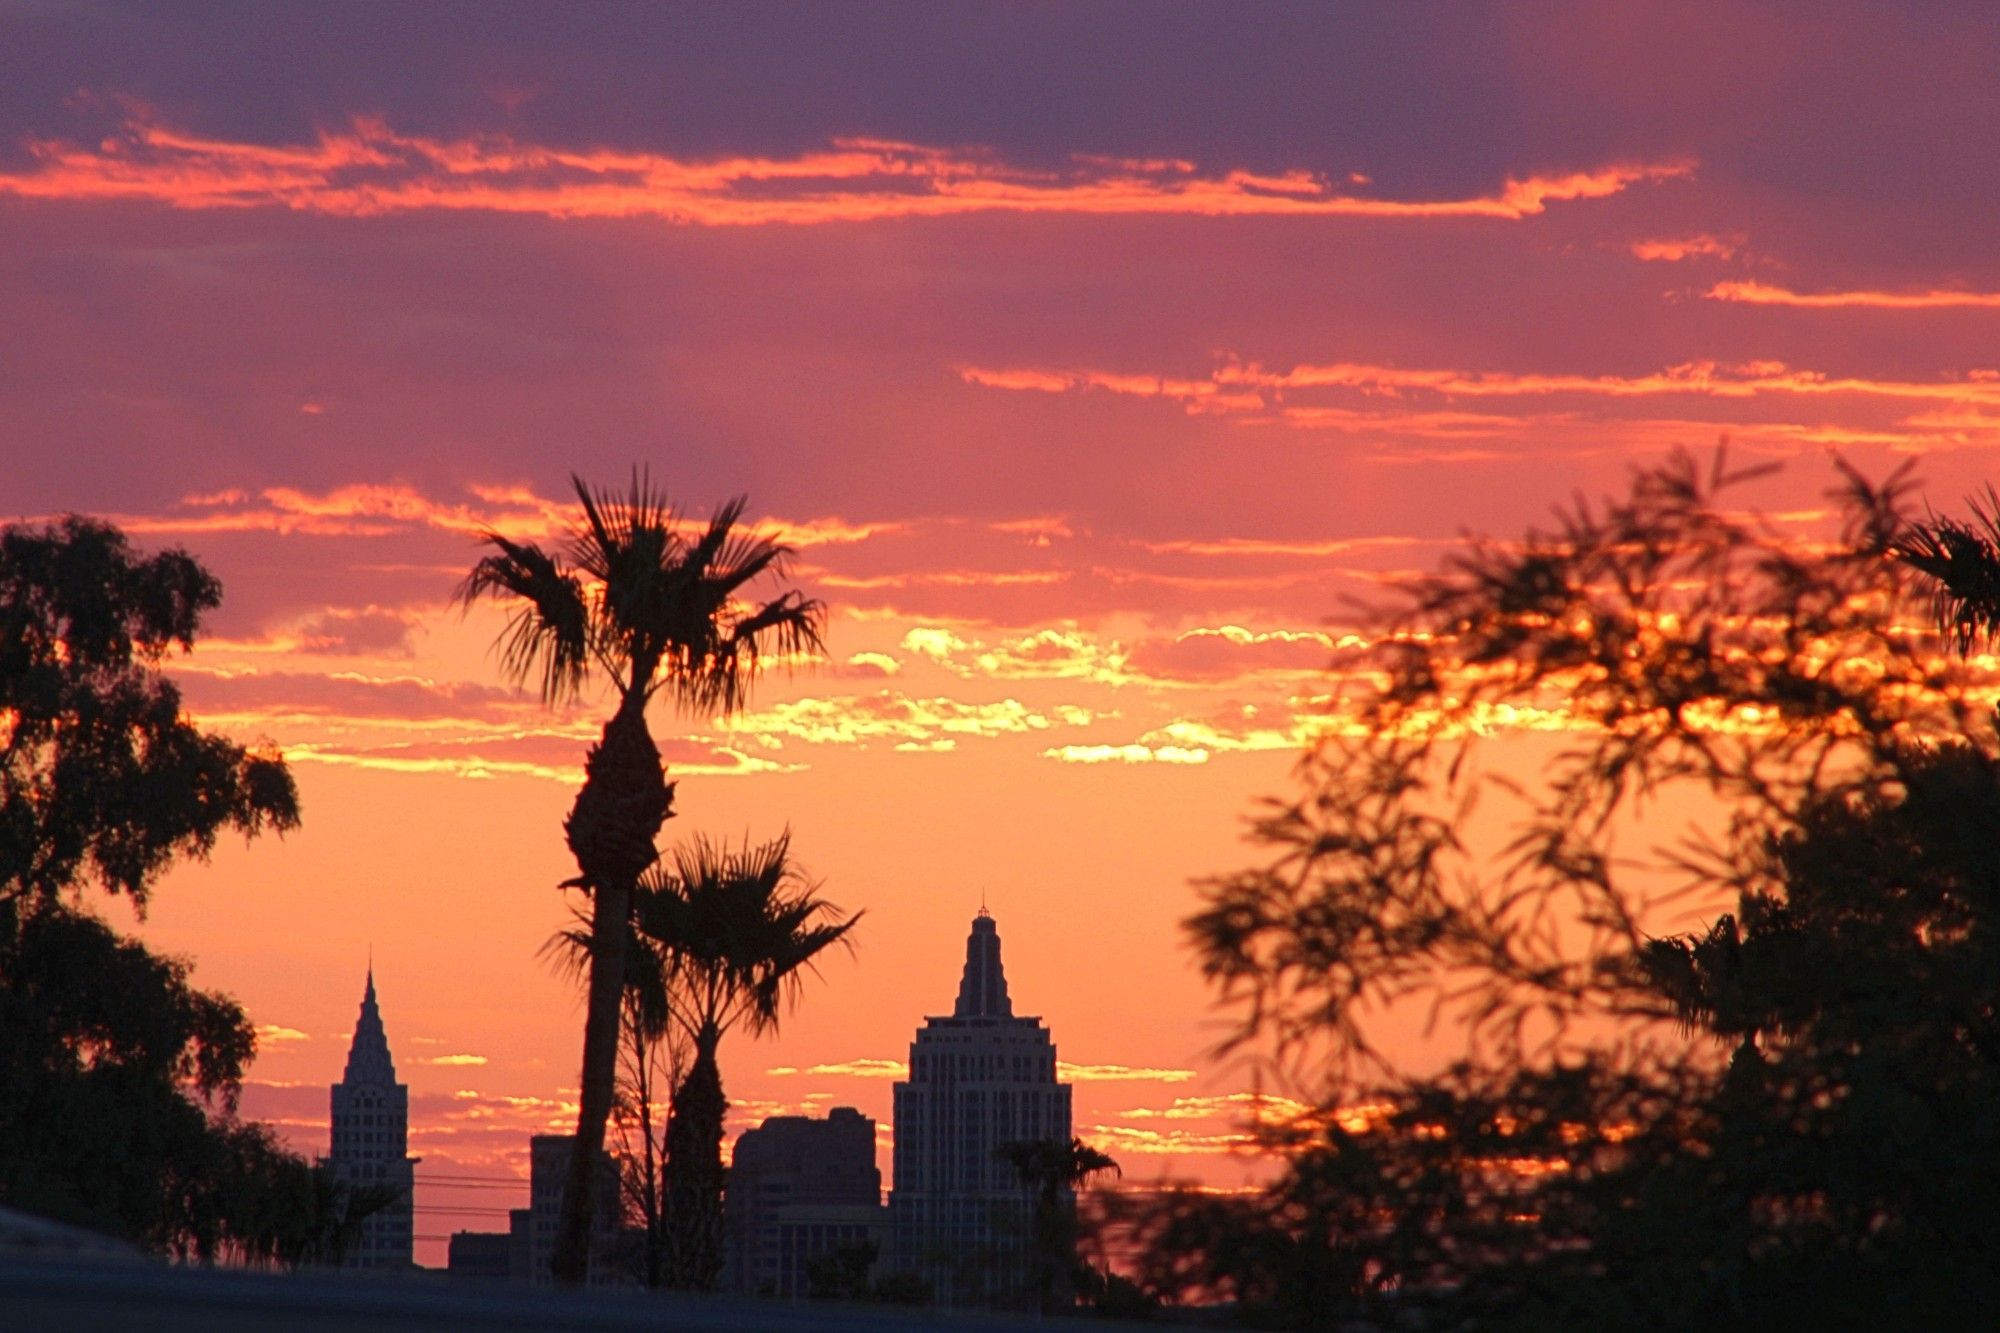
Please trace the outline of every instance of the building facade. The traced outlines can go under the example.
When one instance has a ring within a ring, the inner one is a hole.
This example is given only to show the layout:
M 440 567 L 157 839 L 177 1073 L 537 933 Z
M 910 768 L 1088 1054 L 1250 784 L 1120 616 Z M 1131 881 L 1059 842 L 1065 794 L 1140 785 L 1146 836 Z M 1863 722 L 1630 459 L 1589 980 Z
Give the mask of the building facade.
M 1069 1141 L 1072 1136 L 1071 1088 L 1057 1080 L 1055 1044 L 1040 1018 L 1014 1015 L 1003 968 L 997 925 L 983 907 L 972 923 L 959 993 L 951 1015 L 927 1017 L 910 1048 L 908 1080 L 894 1085 L 894 1187 L 891 1197 L 894 1266 L 927 1280 L 943 1303 L 986 1304 L 1020 1289 L 1027 1278 L 1033 1194 L 999 1152 L 1004 1144 L 1037 1140 Z
M 341 1082 L 331 1087 L 331 1148 L 325 1163 L 353 1198 L 360 1190 L 393 1190 L 395 1200 L 366 1217 L 343 1257 L 344 1268 L 409 1268 L 413 1262 L 413 1196 L 415 1159 L 408 1155 L 408 1088 L 397 1081 L 370 967 L 360 1013 Z
M 807 1295 L 813 1265 L 829 1260 L 842 1248 L 873 1244 L 878 1255 L 886 1248 L 887 1218 L 881 1203 L 881 1177 L 875 1161 L 875 1122 L 851 1107 L 836 1107 L 823 1119 L 800 1116 L 774 1116 L 736 1138 L 727 1179 L 723 1285 L 727 1290 L 792 1298 Z

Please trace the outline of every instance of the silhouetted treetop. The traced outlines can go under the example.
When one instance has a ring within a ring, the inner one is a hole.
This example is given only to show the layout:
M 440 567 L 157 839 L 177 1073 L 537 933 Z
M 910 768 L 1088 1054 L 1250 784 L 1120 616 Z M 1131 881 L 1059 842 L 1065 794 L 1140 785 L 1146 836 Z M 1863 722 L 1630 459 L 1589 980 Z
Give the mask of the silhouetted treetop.
M 47 527 L 9 527 L 0 536 L 0 895 L 55 893 L 90 877 L 113 893 L 126 892 L 142 907 L 152 879 L 178 855 L 206 856 L 224 825 L 250 835 L 297 826 L 296 789 L 282 759 L 197 730 L 182 713 L 179 690 L 156 669 L 171 647 L 191 648 L 203 614 L 219 604 L 220 583 L 184 551 L 138 556 L 115 527 L 70 515 Z
M 748 588 L 766 576 L 783 576 L 791 548 L 740 527 L 746 502 L 741 496 L 721 504 L 704 527 L 692 525 L 641 475 L 635 473 L 627 493 L 595 488 L 571 478 L 583 513 L 565 548 L 556 554 L 488 532 L 494 552 L 478 562 L 456 592 L 462 606 L 490 597 L 513 602 L 516 608 L 500 643 L 503 665 L 517 681 L 535 681 L 545 701 L 558 702 L 579 693 L 593 661 L 621 693 L 648 697 L 662 689 L 684 707 L 735 712 L 765 653 L 818 653 L 825 607 L 791 589 L 760 605 L 743 600 Z

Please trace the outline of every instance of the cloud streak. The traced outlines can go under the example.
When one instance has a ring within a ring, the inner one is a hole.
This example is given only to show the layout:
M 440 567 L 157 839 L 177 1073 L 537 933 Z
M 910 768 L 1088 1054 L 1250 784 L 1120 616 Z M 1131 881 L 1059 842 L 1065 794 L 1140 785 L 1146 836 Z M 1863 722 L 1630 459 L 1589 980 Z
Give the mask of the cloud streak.
M 944 697 L 915 697 L 888 690 L 869 695 L 803 698 L 739 714 L 721 723 L 726 734 L 793 739 L 813 744 L 850 745 L 882 740 L 920 743 L 959 738 L 986 738 L 1042 732 L 1061 727 L 1086 725 L 1098 716 L 1093 710 L 1067 703 L 1035 708 L 1011 698 L 975 704 Z
M 1637 259 L 1647 262 L 1679 262 L 1699 258 L 1727 259 L 1733 257 L 1741 247 L 1742 237 L 1725 238 L 1705 233 L 1675 237 L 1644 239 L 1630 242 L 1626 249 Z
M 1707 300 L 1805 308 L 1866 308 L 1887 309 L 2000 308 L 2000 293 L 1942 289 L 1933 289 L 1916 292 L 1890 292 L 1875 290 L 1842 290 L 1814 293 L 1802 293 L 1778 286 L 1751 281 L 1732 281 L 1715 284 L 1704 294 Z
M 1173 403 L 1189 415 L 1227 417 L 1245 426 L 1274 426 L 1355 436 L 1381 448 L 1389 441 L 1439 441 L 1441 447 L 1383 447 L 1382 461 L 1458 461 L 1504 457 L 1493 444 L 1503 439 L 1531 450 L 1602 451 L 1611 424 L 1622 447 L 1670 447 L 1721 432 L 1749 445 L 1877 445 L 1908 453 L 2000 446 L 2000 370 L 1982 367 L 1926 379 L 1836 375 L 1774 359 L 1731 362 L 1697 359 L 1638 374 L 1500 371 L 1360 362 L 1302 362 L 1281 369 L 1224 355 L 1205 379 L 1078 368 L 958 367 L 963 382 L 1000 391 L 1061 395 L 1101 394 Z M 1874 416 L 1812 422 L 1632 415 L 1626 405 L 1675 400 L 1760 409 L 1765 402 L 1811 403 L 1818 412 L 1874 411 Z M 1480 402 L 1484 410 L 1470 411 L 1456 405 L 1461 400 Z M 1883 419 L 1884 410 L 1910 412 L 1902 419 Z
M 129 534 L 149 536 L 236 533 L 378 537 L 425 530 L 478 539 L 497 530 L 516 540 L 544 541 L 569 536 L 579 519 L 574 499 L 545 497 L 525 486 L 471 482 L 465 489 L 478 503 L 438 499 L 406 484 L 392 483 L 354 483 L 318 491 L 273 485 L 253 492 L 240 489 L 186 495 L 167 512 L 106 515 Z M 904 530 L 902 522 L 854 523 L 831 517 L 799 520 L 765 517 L 749 520 L 747 529 L 796 548 L 851 544 Z M 702 525 L 699 517 L 685 517 L 682 526 L 692 534 Z
M 1057 171 L 1016 165 L 980 148 L 949 148 L 866 137 L 834 138 L 826 148 L 789 157 L 688 158 L 606 147 L 570 148 L 524 142 L 506 134 L 443 138 L 400 132 L 381 117 L 362 116 L 303 143 L 267 144 L 204 136 L 167 125 L 146 110 L 133 110 L 116 132 L 93 144 L 43 137 L 26 142 L 30 166 L 0 175 L 0 193 L 29 199 L 146 202 L 187 210 L 274 208 L 352 218 L 429 211 L 478 211 L 566 218 L 651 218 L 678 225 L 721 227 L 814 224 L 997 213 L 1519 220 L 1540 215 L 1553 203 L 1606 198 L 1637 185 L 1690 175 L 1691 161 L 1613 163 L 1592 169 L 1511 177 L 1489 194 L 1440 199 L 1391 199 L 1356 193 L 1311 172 L 1208 171 L 1180 159 L 1122 159 L 1077 152 Z

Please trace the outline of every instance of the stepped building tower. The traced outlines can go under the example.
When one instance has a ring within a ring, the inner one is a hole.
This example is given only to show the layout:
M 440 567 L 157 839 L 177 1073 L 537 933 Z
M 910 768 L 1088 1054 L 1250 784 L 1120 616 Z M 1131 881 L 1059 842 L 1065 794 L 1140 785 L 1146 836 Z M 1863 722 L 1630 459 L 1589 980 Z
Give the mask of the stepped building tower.
M 397 1200 L 366 1218 L 344 1256 L 343 1266 L 351 1268 L 408 1268 L 413 1262 L 413 1192 L 415 1158 L 407 1156 L 408 1087 L 398 1082 L 378 1005 L 371 966 L 342 1082 L 331 1086 L 331 1152 L 325 1160 L 335 1178 L 350 1189 L 385 1187 L 398 1191 Z
M 941 1300 L 954 1304 L 986 1304 L 1020 1288 L 1026 1278 L 1034 1193 L 998 1151 L 1007 1142 L 1072 1139 L 1071 1087 L 1056 1080 L 1056 1047 L 1041 1019 L 1014 1014 L 1005 978 L 996 923 L 983 907 L 973 921 L 959 993 L 951 1015 L 927 1017 L 910 1048 L 908 1081 L 895 1084 L 892 1214 L 896 1267 L 927 1278 Z

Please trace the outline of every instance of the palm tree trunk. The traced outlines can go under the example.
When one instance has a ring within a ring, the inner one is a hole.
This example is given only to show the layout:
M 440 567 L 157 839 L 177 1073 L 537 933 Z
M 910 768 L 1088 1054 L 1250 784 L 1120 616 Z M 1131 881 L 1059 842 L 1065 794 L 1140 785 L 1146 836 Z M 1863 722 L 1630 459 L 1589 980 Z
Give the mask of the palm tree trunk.
M 667 1285 L 681 1290 L 708 1291 L 715 1288 L 721 1270 L 722 1210 L 724 1179 L 720 1150 L 727 1104 L 721 1084 L 717 1056 L 720 1034 L 711 1024 L 697 1034 L 695 1062 L 674 1096 L 668 1132 Z
M 578 1121 L 551 1263 L 552 1276 L 559 1286 L 579 1287 L 587 1280 L 597 1165 L 614 1096 L 632 897 L 637 878 L 657 856 L 653 840 L 671 811 L 672 789 L 645 723 L 643 694 L 627 695 L 586 759 L 586 778 L 566 823 L 566 835 L 581 872 L 577 880 L 593 895 L 591 949 Z

